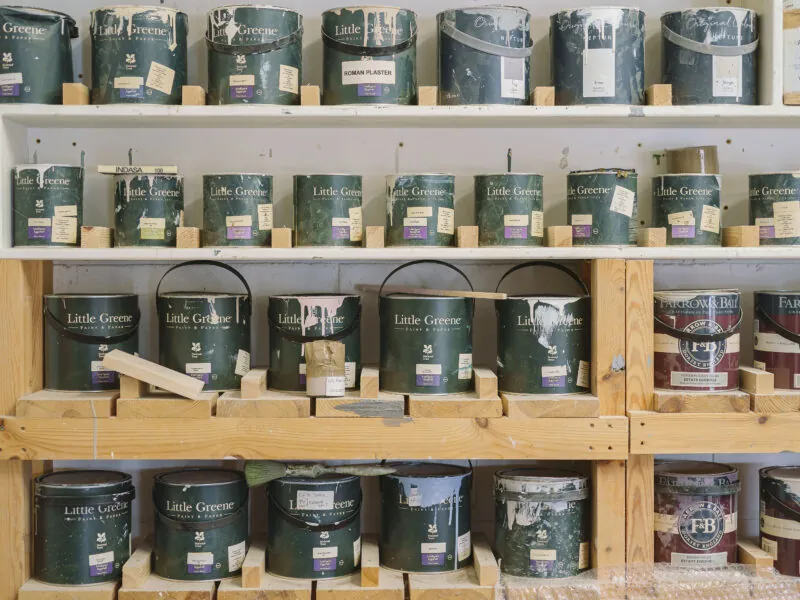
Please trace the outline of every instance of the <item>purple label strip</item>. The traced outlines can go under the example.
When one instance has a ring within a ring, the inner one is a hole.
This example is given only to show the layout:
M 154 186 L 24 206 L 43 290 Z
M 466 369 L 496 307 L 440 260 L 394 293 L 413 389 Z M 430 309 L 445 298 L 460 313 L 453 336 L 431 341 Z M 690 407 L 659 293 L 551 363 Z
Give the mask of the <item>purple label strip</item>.
M 542 386 L 546 388 L 550 388 L 563 387 L 566 385 L 566 376 L 549 376 L 547 377 L 542 377 Z
M 8 84 L 6 85 L 0 85 L 0 96 L 5 97 L 16 97 L 20 95 L 20 84 Z
M 382 95 L 382 89 L 381 85 L 377 84 L 358 84 L 357 89 L 357 95 L 360 97 L 377 97 Z
M 94 371 L 91 373 L 92 383 L 95 384 L 108 384 L 117 382 L 117 373 L 114 371 Z
M 28 239 L 44 239 L 49 240 L 51 236 L 51 227 L 37 226 L 28 226 Z
M 759 239 L 775 239 L 775 230 L 774 226 L 759 226 Z
M 416 386 L 440 386 L 440 375 L 436 374 L 416 374 Z
M 337 240 L 350 240 L 350 226 L 332 226 L 332 239 Z
M 198 573 L 210 574 L 212 571 L 212 565 L 209 564 L 205 565 L 198 565 L 188 564 L 188 573 L 193 574 L 200 574 Z
M 419 226 L 404 226 L 404 239 L 427 239 L 427 227 Z
M 313 571 L 325 571 L 334 570 L 336 566 L 336 558 L 325 558 L 323 559 L 313 559 Z
M 592 232 L 592 225 L 574 225 L 573 228 L 573 238 L 591 238 Z
M 136 89 L 120 88 L 120 98 L 140 98 L 138 99 L 144 98 L 144 88 L 143 86 Z
M 234 239 L 252 239 L 252 227 L 238 226 L 236 227 L 227 227 L 227 239 L 231 240 Z
M 505 229 L 504 235 L 505 239 L 527 239 L 528 228 L 524 226 L 505 226 L 504 231 Z
M 695 225 L 672 225 L 672 238 L 695 238 Z
M 443 566 L 445 563 L 445 557 L 444 553 L 437 553 L 433 554 L 422 554 L 422 566 Z
M 230 95 L 232 99 L 249 99 L 253 97 L 254 93 L 254 86 L 230 86 Z
M 202 381 L 206 383 L 206 384 L 209 383 L 210 379 L 210 374 L 208 373 L 188 373 L 189 376 Z

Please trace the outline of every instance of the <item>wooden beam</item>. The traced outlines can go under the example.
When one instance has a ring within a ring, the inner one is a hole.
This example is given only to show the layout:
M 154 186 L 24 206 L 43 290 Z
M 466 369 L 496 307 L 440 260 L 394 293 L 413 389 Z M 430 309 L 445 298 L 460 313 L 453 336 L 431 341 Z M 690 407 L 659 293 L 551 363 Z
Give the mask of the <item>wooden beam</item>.
M 267 390 L 267 369 L 251 369 L 248 373 L 243 376 L 241 380 L 241 390 L 240 397 L 243 399 L 259 398 L 265 395 Z
M 14 460 L 0 460 L 0 556 L 3 562 L 0 571 L 0 600 L 14 600 L 20 588 L 29 578 L 31 574 L 32 555 L 31 540 L 33 532 L 30 507 L 32 503 L 30 480 L 31 476 L 31 463 Z M 0 453 L 7 458 L 4 453 Z
M 654 275 L 654 261 L 626 261 L 626 323 L 625 327 L 626 341 L 625 380 L 626 406 L 627 410 L 652 410 L 652 398 L 654 383 L 653 365 L 654 345 L 653 313 Z
M 511 418 L 522 419 L 555 418 L 598 417 L 600 413 L 600 405 L 598 397 L 588 394 L 572 394 L 530 395 L 501 393 L 505 415 Z
M 370 367 L 364 366 L 361 371 L 360 382 L 360 397 L 364 399 L 375 399 L 379 397 L 379 371 L 377 367 Z
M 203 397 L 202 392 L 205 382 L 120 350 L 116 349 L 106 354 L 103 359 L 103 366 L 127 376 L 135 378 L 172 393 L 193 400 L 199 400 Z
M 619 567 L 625 564 L 626 525 L 625 521 L 626 489 L 626 461 L 613 461 L 593 461 L 592 466 L 592 486 L 593 492 L 592 513 L 592 567 L 597 568 Z
M 750 394 L 771 394 L 775 392 L 774 381 L 774 374 L 767 371 L 750 367 L 739 367 L 739 381 L 741 390 Z
M 498 397 L 498 382 L 496 374 L 489 368 L 477 367 L 473 369 L 475 385 L 475 391 L 479 399 L 494 399 Z
M 621 308 L 626 306 L 626 260 L 594 260 L 591 267 L 592 345 L 592 393 L 599 398 L 601 415 L 625 415 L 625 352 L 626 332 L 625 311 Z
M 625 505 L 626 521 L 626 559 L 629 564 L 652 564 L 654 560 L 654 532 L 653 528 L 654 500 L 654 457 L 650 455 L 634 455 L 629 457 L 626 466 L 626 501 Z
M 679 390 L 659 390 L 654 390 L 654 410 L 663 413 L 729 413 L 733 412 L 746 413 L 750 411 L 750 394 L 736 390 L 709 392 L 691 392 Z
M 482 534 L 475 534 L 473 537 L 473 560 L 474 568 L 479 586 L 493 586 L 497 584 L 498 580 L 498 563 L 496 558 L 486 537 Z
M 362 537 L 361 558 L 360 581 L 361 587 L 371 588 L 375 588 L 379 587 L 380 581 L 380 569 L 378 538 L 376 534 L 364 534 Z
M 123 587 L 131 589 L 141 588 L 145 583 L 151 573 L 151 565 L 152 549 L 148 544 L 136 549 L 123 567 L 122 578 L 122 583 Z
M 246 588 L 259 588 L 263 574 L 266 570 L 266 544 L 262 539 L 253 543 L 247 552 L 241 571 L 241 587 Z
M 747 540 L 740 540 L 737 542 L 738 558 L 738 562 L 742 564 L 755 566 L 758 569 L 771 569 L 774 564 L 774 559 L 771 555 L 763 550 L 756 542 Z

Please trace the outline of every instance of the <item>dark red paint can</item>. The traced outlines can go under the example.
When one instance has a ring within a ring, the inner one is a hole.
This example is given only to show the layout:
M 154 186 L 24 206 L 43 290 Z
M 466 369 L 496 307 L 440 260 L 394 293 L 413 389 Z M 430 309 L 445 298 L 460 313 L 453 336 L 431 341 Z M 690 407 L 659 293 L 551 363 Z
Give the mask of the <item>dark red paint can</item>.
M 692 391 L 734 390 L 738 388 L 738 375 L 740 342 L 739 333 L 742 317 L 739 290 L 682 290 L 654 292 L 655 335 L 654 372 L 656 388 Z
M 775 388 L 784 389 L 800 389 L 800 324 L 800 292 L 766 291 L 755 293 L 754 362 L 754 367 L 774 373 Z
M 783 575 L 795 577 L 800 576 L 800 467 L 768 467 L 760 470 L 760 535 L 761 547 L 775 559 L 774 567 Z
M 723 566 L 737 561 L 737 520 L 739 481 L 738 471 L 733 467 L 723 464 L 695 461 L 659 462 L 655 467 L 654 557 L 656 562 L 688 567 Z

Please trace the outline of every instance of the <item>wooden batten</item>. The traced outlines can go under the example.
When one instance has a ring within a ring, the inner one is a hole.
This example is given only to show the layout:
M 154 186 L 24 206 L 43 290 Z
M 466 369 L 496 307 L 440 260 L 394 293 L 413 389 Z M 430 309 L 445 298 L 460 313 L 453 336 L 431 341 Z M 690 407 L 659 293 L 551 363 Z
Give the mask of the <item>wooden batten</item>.
M 478 226 L 458 226 L 456 232 L 456 237 L 457 247 L 462 248 L 477 248 L 479 245 L 479 230 Z
M 549 247 L 572 247 L 572 226 L 552 226 L 546 228 L 546 245 Z
M 696 392 L 656 389 L 653 394 L 655 411 L 663 413 L 747 413 L 750 409 L 750 395 L 739 390 L 707 392 Z
M 284 249 L 288 248 L 292 248 L 292 229 L 282 227 L 280 228 L 273 228 L 271 246 L 273 248 L 280 248 Z
M 217 402 L 216 417 L 263 418 L 288 418 L 309 417 L 311 413 L 311 399 L 300 392 L 285 392 L 268 389 L 263 396 L 256 398 L 242 398 L 240 391 L 225 392 Z
M 367 399 L 377 398 L 380 389 L 379 380 L 379 371 L 377 367 L 368 367 L 364 366 L 362 369 L 360 379 L 360 397 Z
M 303 85 L 300 89 L 301 106 L 321 106 L 321 94 L 320 87 L 316 85 Z
M 377 534 L 364 534 L 362 539 L 360 583 L 361 587 L 370 588 L 375 588 L 379 587 L 381 570 L 379 556 L 379 547 Z
M 672 97 L 673 99 L 672 85 L 668 84 L 656 84 L 647 88 L 646 93 L 646 97 L 647 105 L 652 106 L 670 106 L 673 104 Z
M 760 243 L 759 226 L 732 226 L 722 228 L 722 245 L 725 247 L 759 247 Z
M 550 394 L 538 395 L 512 394 L 503 392 L 501 396 L 505 415 L 510 418 L 519 419 L 554 418 L 585 418 L 598 417 L 600 413 L 600 403 L 598 397 L 588 393 L 580 394 Z
M 639 247 L 666 247 L 667 243 L 667 232 L 666 228 L 643 228 L 638 230 L 637 237 L 637 243 Z
M 122 585 L 118 593 L 118 600 L 214 600 L 214 595 L 216 588 L 215 582 L 189 581 L 183 582 L 163 579 L 155 575 L 151 571 L 152 550 L 148 545 L 136 550 L 123 567 Z
M 207 102 L 206 93 L 205 89 L 201 86 L 191 85 L 184 85 L 182 88 L 182 106 L 205 106 Z
M 534 87 L 533 99 L 532 97 L 534 106 L 555 106 L 555 87 L 545 86 Z
M 84 586 L 60 586 L 47 584 L 31 578 L 19 590 L 17 600 L 70 600 L 74 599 L 87 600 L 116 600 L 119 582 L 98 583 Z
M 385 226 L 366 226 L 365 230 L 365 235 L 363 245 L 367 248 L 381 248 L 385 247 Z
M 196 227 L 177 227 L 177 248 L 190 249 L 201 248 L 201 230 Z
M 764 569 L 771 569 L 774 564 L 774 560 L 772 556 L 761 548 L 757 542 L 748 540 L 739 540 L 737 543 L 737 559 L 740 564 L 755 566 L 757 570 Z
M 406 574 L 410 600 L 461 600 L 467 598 L 471 600 L 495 600 L 495 586 L 481 586 L 474 569 L 467 568 L 446 573 L 436 574 Z
M 772 394 L 775 392 L 774 381 L 774 374 L 767 371 L 751 367 L 739 367 L 739 384 L 742 391 L 752 394 Z
M 498 564 L 487 538 L 482 534 L 475 534 L 473 541 L 473 565 L 479 586 L 493 586 L 498 583 L 499 575 Z
M 793 413 L 800 412 L 800 390 L 790 390 L 776 389 L 770 393 L 754 394 L 750 394 L 750 410 L 754 412 L 766 414 L 787 413 Z
M 401 394 L 397 394 L 386 392 L 378 392 L 375 398 L 363 398 L 358 391 L 347 391 L 344 397 L 330 398 L 316 397 L 315 402 L 315 417 L 334 418 L 356 417 L 365 418 L 403 418 L 405 411 L 405 397 Z
M 17 416 L 24 417 L 55 418 L 104 418 L 113 416 L 115 412 L 115 404 L 119 395 L 119 391 L 97 392 L 64 392 L 43 390 L 35 393 L 26 395 L 19 399 L 16 406 Z
M 264 540 L 260 540 L 252 543 L 248 550 L 244 561 L 242 565 L 241 576 L 241 587 L 246 588 L 256 588 L 260 586 L 262 576 L 266 570 L 266 544 Z
M 498 382 L 496 374 L 489 368 L 474 367 L 473 370 L 475 386 L 475 392 L 480 399 L 495 399 L 498 395 Z
M 62 86 L 63 105 L 90 105 L 90 94 L 89 89 L 84 83 L 63 83 Z
M 115 349 L 104 356 L 103 361 L 104 367 L 147 383 L 177 395 L 194 400 L 201 400 L 204 382 L 131 354 Z
M 137 398 L 124 398 L 120 397 L 117 401 L 116 414 L 117 418 L 145 419 L 168 418 L 203 419 L 208 419 L 214 416 L 219 396 L 217 392 L 204 392 L 199 399 L 189 399 L 167 394 L 152 394 Z
M 459 394 L 438 395 L 432 396 L 416 394 L 408 395 L 408 406 L 409 416 L 424 418 L 497 418 L 503 416 L 503 405 L 497 391 L 497 377 L 489 368 L 474 368 L 475 391 Z
M 438 86 L 418 86 L 418 106 L 434 106 L 438 105 Z

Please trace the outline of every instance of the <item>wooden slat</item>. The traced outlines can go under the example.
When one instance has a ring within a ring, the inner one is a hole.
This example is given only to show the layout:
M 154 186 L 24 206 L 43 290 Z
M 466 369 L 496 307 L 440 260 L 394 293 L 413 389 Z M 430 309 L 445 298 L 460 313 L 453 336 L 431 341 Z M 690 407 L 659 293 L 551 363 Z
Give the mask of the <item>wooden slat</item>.
M 625 564 L 626 526 L 625 522 L 626 484 L 626 463 L 622 461 L 594 461 L 592 465 L 592 486 L 594 498 L 592 505 L 592 564 L 594 568 L 618 567 Z
M 489 368 L 477 367 L 473 369 L 474 377 L 475 391 L 479 399 L 494 399 L 498 397 L 498 383 L 496 374 Z
M 32 579 L 26 582 L 19 590 L 18 600 L 115 600 L 119 582 L 100 583 L 84 586 L 58 586 L 46 584 Z
M 259 588 L 262 579 L 262 575 L 266 572 L 266 543 L 262 540 L 253 542 L 247 552 L 241 571 L 241 587 L 246 588 Z
M 409 416 L 417 418 L 497 418 L 503 416 L 503 406 L 499 397 L 481 399 L 474 393 L 439 396 L 409 395 L 408 401 Z
M 403 418 L 405 409 L 405 399 L 404 395 L 385 392 L 378 392 L 375 399 L 364 398 L 358 391 L 348 391 L 344 397 L 338 398 L 315 398 L 315 416 L 327 418 L 367 417 L 378 418 Z
M 504 414 L 510 418 L 519 419 L 558 418 L 597 417 L 600 413 L 600 403 L 598 397 L 588 394 L 526 395 L 502 393 L 501 397 L 503 402 Z
M 103 361 L 104 367 L 135 378 L 177 395 L 194 400 L 199 400 L 205 383 L 200 380 L 167 368 L 137 356 L 115 349 L 104 356 Z
M 0 460 L 0 555 L 2 562 L 0 569 L 0 599 L 14 599 L 23 583 L 30 577 L 31 567 L 31 550 L 32 522 L 30 511 L 32 498 L 30 482 L 30 463 L 18 461 Z M 9 458 L 5 453 L 0 453 L 0 457 Z
M 134 399 L 143 397 L 147 395 L 149 390 L 149 385 L 145 382 L 123 374 L 119 374 L 120 388 L 120 397 L 128 399 Z
M 151 566 L 152 548 L 148 545 L 136 549 L 127 562 L 123 565 L 122 580 L 123 587 L 127 589 L 135 589 L 140 588 L 144 585 L 151 573 Z
M 628 410 L 651 410 L 654 383 L 653 366 L 654 341 L 653 318 L 653 261 L 626 261 L 626 355 L 625 366 L 626 406 Z
M 217 600 L 311 600 L 312 594 L 312 582 L 308 580 L 296 580 L 277 577 L 268 573 L 264 573 L 258 588 L 242 588 L 240 577 L 227 579 L 222 581 L 217 592 Z M 161 600 L 172 600 L 171 598 Z
M 212 417 L 218 400 L 218 392 L 202 392 L 199 399 L 192 400 L 180 397 L 168 395 L 154 395 L 136 399 L 122 398 L 117 400 L 116 414 L 118 418 L 171 418 L 208 419 Z
M 482 586 L 494 586 L 498 581 L 498 565 L 497 560 L 485 535 L 476 533 L 473 537 L 473 563 L 476 576 L 478 580 L 478 584 Z
M 258 398 L 264 396 L 267 390 L 267 369 L 251 369 L 248 373 L 243 376 L 241 380 L 241 398 L 245 399 Z
M 599 398 L 601 415 L 625 415 L 625 347 L 626 335 L 625 312 L 622 308 L 626 306 L 626 262 L 622 260 L 594 260 L 591 267 L 592 313 L 592 365 L 592 393 Z
M 747 540 L 740 540 L 737 542 L 738 562 L 742 564 L 755 566 L 758 569 L 768 569 L 772 568 L 774 564 L 774 560 L 772 556 L 761 548 L 756 542 Z
M 21 397 L 17 404 L 17 415 L 21 417 L 68 418 L 105 418 L 114 415 L 115 401 L 119 394 L 115 391 L 103 392 L 60 392 L 44 390 Z
M 128 589 L 123 586 L 118 593 L 118 600 L 213 600 L 216 589 L 215 581 L 175 581 L 163 579 L 151 574 L 142 587 L 135 589 Z
M 360 398 L 373 399 L 378 398 L 379 388 L 379 371 L 377 367 L 362 367 L 360 379 Z
M 711 392 L 691 392 L 676 390 L 655 390 L 653 394 L 655 411 L 663 413 L 747 413 L 750 409 L 750 394 L 736 390 Z
M 652 564 L 654 560 L 654 534 L 653 529 L 654 499 L 654 457 L 650 455 L 634 455 L 629 457 L 626 466 L 626 559 L 629 564 Z
M 379 587 L 380 579 L 380 567 L 378 537 L 373 534 L 365 534 L 362 536 L 361 557 L 360 582 L 361 587 L 374 588 Z
M 790 413 L 800 411 L 800 390 L 782 390 L 778 389 L 769 394 L 754 394 L 750 396 L 750 409 L 755 412 L 762 413 Z
M 355 573 L 348 577 L 321 580 L 316 583 L 316 600 L 404 600 L 405 590 L 403 574 L 381 568 L 379 587 L 362 587 L 359 574 Z
M 288 418 L 309 417 L 311 413 L 311 402 L 310 398 L 297 392 L 282 392 L 274 390 L 267 390 L 264 396 L 258 398 L 242 399 L 239 391 L 226 392 L 217 400 L 216 411 L 217 417 L 245 418 Z
M 491 586 L 480 586 L 475 572 L 471 567 L 456 571 L 439 574 L 408 574 L 409 600 L 495 600 L 495 588 Z
M 774 374 L 767 371 L 750 367 L 739 367 L 739 374 L 740 389 L 751 394 L 771 394 L 775 392 L 774 383 Z

